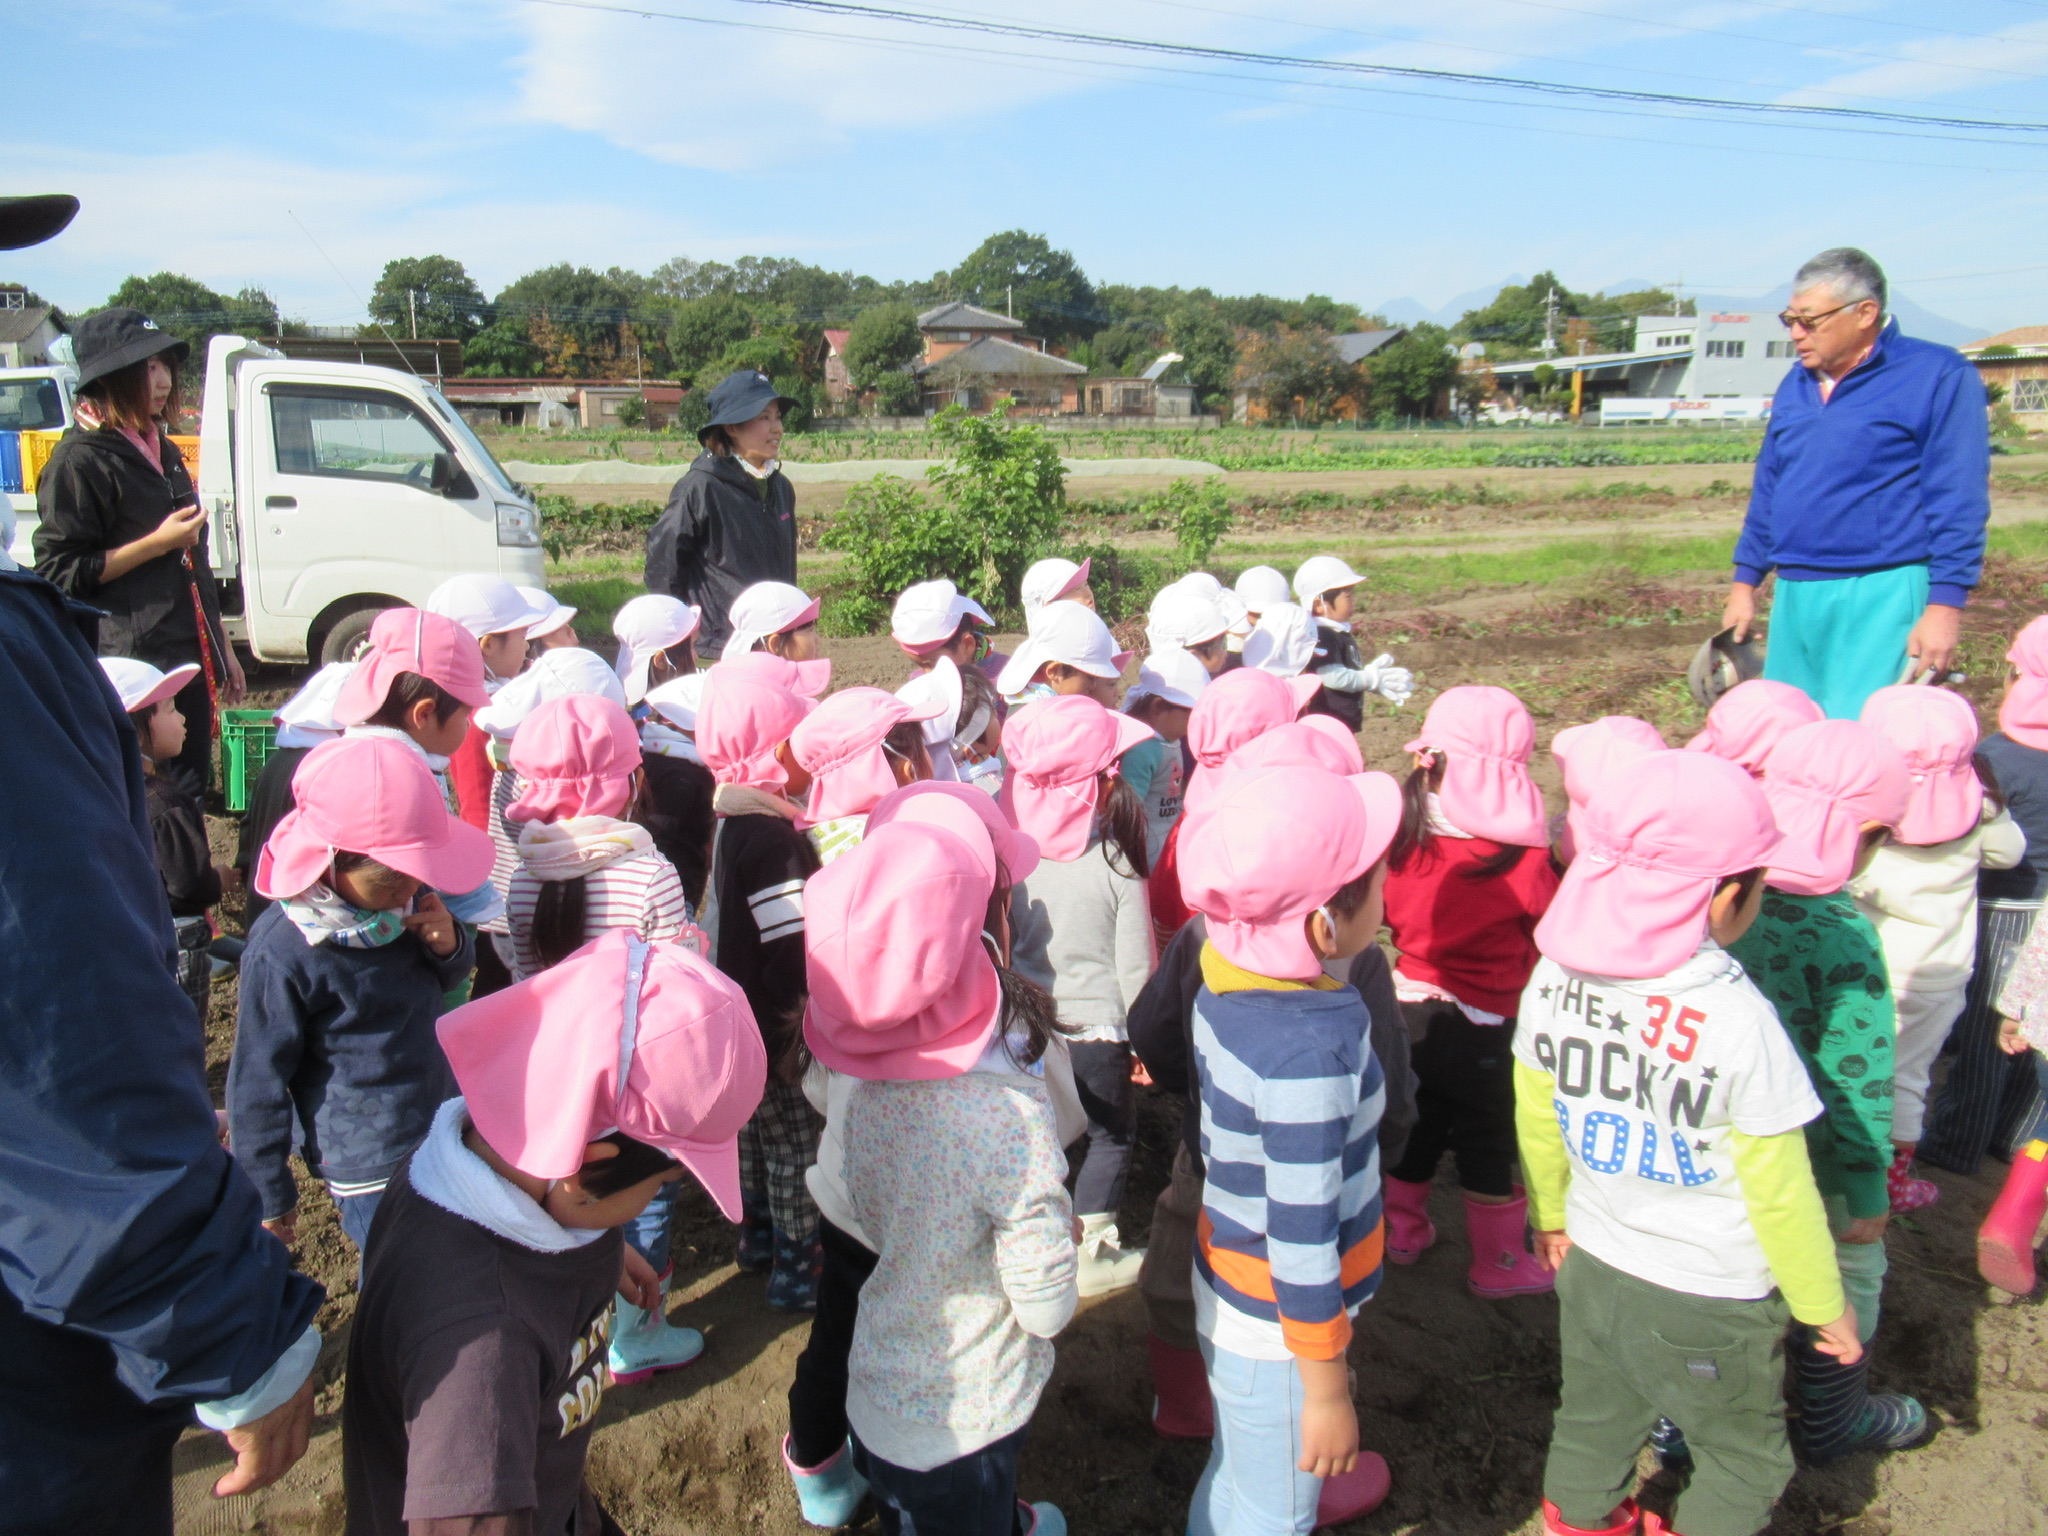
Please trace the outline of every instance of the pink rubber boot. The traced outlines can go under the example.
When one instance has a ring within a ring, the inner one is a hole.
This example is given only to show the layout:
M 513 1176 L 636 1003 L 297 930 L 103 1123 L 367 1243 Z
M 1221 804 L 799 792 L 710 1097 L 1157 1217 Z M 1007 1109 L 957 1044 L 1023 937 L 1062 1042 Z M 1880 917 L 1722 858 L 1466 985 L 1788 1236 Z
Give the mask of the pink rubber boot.
M 1414 1264 L 1438 1236 L 1426 1210 L 1431 1184 L 1384 1177 L 1383 1200 L 1386 1227 L 1385 1240 L 1386 1257 L 1397 1264 Z
M 1176 1347 L 1148 1334 L 1148 1347 L 1155 1394 L 1152 1421 L 1156 1432 L 1166 1439 L 1205 1440 L 1214 1435 L 1214 1412 L 1203 1359 L 1199 1351 Z
M 1466 1196 L 1465 1209 L 1473 1258 L 1468 1274 L 1468 1290 L 1484 1299 L 1502 1299 L 1513 1296 L 1547 1293 L 1554 1289 L 1554 1275 L 1526 1249 L 1527 1205 L 1526 1193 L 1517 1185 L 1515 1198 L 1507 1204 L 1482 1203 Z
M 1375 1452 L 1361 1451 L 1352 1472 L 1324 1479 L 1319 1499 L 1315 1526 L 1318 1530 L 1360 1518 L 1378 1507 L 1389 1494 L 1391 1483 L 1390 1473 L 1384 1458 Z
M 1978 1234 L 1978 1265 L 1984 1280 L 2013 1295 L 2030 1295 L 2036 1283 L 2034 1252 L 2036 1235 L 2048 1201 L 2048 1142 L 2038 1139 L 2029 1142 L 2016 1152 L 2006 1182 Z

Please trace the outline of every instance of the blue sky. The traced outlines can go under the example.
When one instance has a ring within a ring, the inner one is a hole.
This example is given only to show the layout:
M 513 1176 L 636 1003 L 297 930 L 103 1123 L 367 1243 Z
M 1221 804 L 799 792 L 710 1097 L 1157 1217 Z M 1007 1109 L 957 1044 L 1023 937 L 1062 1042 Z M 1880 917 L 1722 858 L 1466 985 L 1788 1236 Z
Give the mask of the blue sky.
M 59 7 L 4 0 L 0 12 L 15 58 L 0 145 L 0 191 L 77 191 L 87 207 L 66 237 L 39 250 L 0 256 L 0 274 L 75 308 L 99 303 L 127 272 L 173 268 L 226 290 L 254 282 L 312 323 L 349 323 L 387 258 L 437 252 L 461 259 L 487 291 L 553 260 L 649 269 L 672 256 L 788 255 L 888 278 L 929 276 L 997 229 L 1024 226 L 1071 250 L 1094 279 L 1440 305 L 1456 295 L 1547 266 L 1578 288 L 1649 278 L 1716 294 L 1766 293 L 1819 247 L 1852 242 L 1872 250 L 1919 305 L 1986 332 L 2048 318 L 2048 133 L 1836 132 L 1782 121 L 1760 125 L 1362 77 L 1334 79 L 1215 63 L 1138 68 L 1132 55 L 837 18 L 738 0 L 647 0 L 685 22 L 514 0 L 71 0 Z M 1261 51 L 1770 102 L 1834 104 L 2012 122 L 2048 120 L 2048 0 L 1695 0 L 1035 0 L 900 0 L 906 9 Z

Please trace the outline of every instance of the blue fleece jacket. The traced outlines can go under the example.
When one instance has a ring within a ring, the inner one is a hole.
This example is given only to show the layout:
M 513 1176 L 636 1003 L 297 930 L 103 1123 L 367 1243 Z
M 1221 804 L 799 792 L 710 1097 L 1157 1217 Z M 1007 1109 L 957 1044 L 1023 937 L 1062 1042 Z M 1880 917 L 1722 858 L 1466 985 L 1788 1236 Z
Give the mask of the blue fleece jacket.
M 292 1211 L 298 1199 L 287 1159 L 296 1146 L 316 1173 L 339 1184 L 368 1183 L 388 1177 L 425 1136 L 438 1105 L 456 1092 L 434 1028 L 442 997 L 473 968 L 475 956 L 468 930 L 458 923 L 459 946 L 446 960 L 436 957 L 410 932 L 372 950 L 309 944 L 279 903 L 266 910 L 251 932 L 240 965 L 238 1032 L 226 1086 L 232 1148 L 262 1195 L 265 1220 Z
M 1988 515 L 1989 442 L 1985 392 L 1973 364 L 1949 347 L 1904 335 L 1888 320 L 1871 355 L 1843 379 L 1824 403 L 1814 374 L 1796 363 L 1778 389 L 1755 475 L 1748 513 L 1734 556 L 1735 580 L 1754 584 L 1774 568 L 1782 581 L 1835 579 L 1911 564 L 1929 565 L 1929 603 L 1961 607 L 1980 576 Z
M 324 1296 L 318 1285 L 291 1271 L 288 1251 L 261 1229 L 257 1193 L 218 1144 L 198 1018 L 173 976 L 174 938 L 149 830 L 136 736 L 94 656 L 94 616 L 32 573 L 0 572 L 0 768 L 12 809 L 0 839 L 0 1336 L 0 1527 L 77 1530 L 102 1528 L 81 1512 L 99 1509 L 142 1437 L 177 1434 L 193 1402 L 243 1393 L 305 1332 Z M 115 1488 L 146 1510 L 152 1490 L 131 1478 Z

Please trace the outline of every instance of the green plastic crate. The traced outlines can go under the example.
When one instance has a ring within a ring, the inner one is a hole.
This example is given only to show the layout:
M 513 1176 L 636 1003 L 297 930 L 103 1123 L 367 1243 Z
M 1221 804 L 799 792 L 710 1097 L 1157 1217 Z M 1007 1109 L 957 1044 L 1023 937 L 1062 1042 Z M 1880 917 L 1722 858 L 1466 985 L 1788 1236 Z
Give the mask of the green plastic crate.
M 276 727 L 272 708 L 249 709 L 223 709 L 220 713 L 220 754 L 222 787 L 226 809 L 232 813 L 246 812 L 255 781 L 275 747 Z

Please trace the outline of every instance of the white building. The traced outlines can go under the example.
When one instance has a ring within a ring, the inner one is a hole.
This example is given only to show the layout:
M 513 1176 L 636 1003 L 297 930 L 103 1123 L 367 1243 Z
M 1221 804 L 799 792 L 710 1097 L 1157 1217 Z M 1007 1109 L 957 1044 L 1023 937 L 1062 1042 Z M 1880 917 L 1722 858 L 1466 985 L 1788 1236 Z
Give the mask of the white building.
M 1534 384 L 1538 367 L 1567 385 L 1579 374 L 1583 414 L 1611 421 L 1758 419 L 1768 415 L 1769 401 L 1797 359 L 1790 336 L 1772 311 L 1715 312 L 1694 316 L 1643 315 L 1637 318 L 1632 348 L 1622 352 L 1551 356 L 1489 365 L 1497 385 L 1519 405 Z

